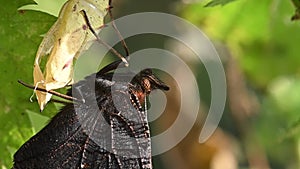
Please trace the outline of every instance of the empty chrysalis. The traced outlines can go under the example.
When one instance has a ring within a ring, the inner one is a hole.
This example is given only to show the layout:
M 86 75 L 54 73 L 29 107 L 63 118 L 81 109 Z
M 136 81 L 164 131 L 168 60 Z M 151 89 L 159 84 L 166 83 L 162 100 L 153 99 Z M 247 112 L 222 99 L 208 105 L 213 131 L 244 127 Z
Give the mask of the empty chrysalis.
M 88 29 L 85 19 L 82 14 L 83 10 L 88 17 L 90 25 L 98 32 L 103 25 L 104 21 L 104 17 L 107 13 L 107 9 L 109 6 L 109 0 L 68 0 L 63 6 L 60 12 L 57 20 L 47 33 L 42 41 L 36 54 L 36 57 L 34 63 L 34 70 L 33 74 L 34 78 L 34 84 L 38 87 L 46 89 L 48 91 L 54 89 L 62 88 L 73 83 L 73 61 L 79 56 L 81 52 L 89 47 L 89 42 L 97 38 Z M 41 111 L 43 110 L 48 101 L 51 99 L 52 94 L 39 91 L 35 91 Z M 42 59 L 46 59 L 46 66 L 42 71 L 40 64 Z

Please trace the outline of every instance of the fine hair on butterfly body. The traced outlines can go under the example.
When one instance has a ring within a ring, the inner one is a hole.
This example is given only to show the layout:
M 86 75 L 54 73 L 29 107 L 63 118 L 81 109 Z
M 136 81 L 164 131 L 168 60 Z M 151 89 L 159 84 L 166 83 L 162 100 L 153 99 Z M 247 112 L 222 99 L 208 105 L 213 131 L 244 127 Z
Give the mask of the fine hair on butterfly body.
M 145 69 L 136 74 L 130 71 L 119 73 L 114 72 L 120 67 L 126 67 L 122 59 L 111 63 L 97 72 L 74 84 L 67 94 L 71 98 L 75 98 L 82 101 L 73 101 L 65 105 L 52 119 L 43 129 L 21 146 L 14 156 L 14 162 L 13 169 L 64 168 L 99 168 L 113 169 L 117 168 L 124 169 L 130 168 L 141 169 L 152 168 L 151 155 L 151 147 L 150 132 L 147 117 L 147 105 L 146 98 L 154 89 L 169 90 L 169 87 L 162 82 L 158 77 L 154 75 L 151 69 Z M 90 31 L 94 29 L 88 24 Z M 89 24 L 89 19 L 85 21 Z

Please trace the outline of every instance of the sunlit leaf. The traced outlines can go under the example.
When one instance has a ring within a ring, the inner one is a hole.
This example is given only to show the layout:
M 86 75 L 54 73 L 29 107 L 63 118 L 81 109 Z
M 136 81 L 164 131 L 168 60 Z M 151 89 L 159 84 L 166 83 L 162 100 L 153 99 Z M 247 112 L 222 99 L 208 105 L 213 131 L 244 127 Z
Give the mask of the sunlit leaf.
M 29 98 L 33 91 L 24 87 L 17 82 L 18 79 L 28 82 L 32 81 L 32 65 L 36 51 L 41 40 L 40 35 L 44 34 L 55 20 L 54 17 L 44 13 L 33 11 L 18 11 L 18 8 L 26 4 L 34 3 L 30 0 L 18 0 L 16 1 L 7 1 L 0 11 L 0 23 L 0 56 L 1 72 L 0 79 L 1 83 L 0 98 L 0 117 L 1 121 L 0 126 L 0 166 L 4 168 L 11 168 L 12 164 L 12 156 L 19 147 L 22 144 L 34 134 L 32 128 L 28 115 L 25 111 L 29 109 L 39 114 L 38 106 L 32 103 L 30 103 Z M 51 103 L 43 114 L 47 116 L 49 115 L 48 109 L 53 107 Z M 56 109 L 53 113 L 57 113 Z
M 88 42 L 91 42 L 95 37 L 88 29 L 86 22 L 81 12 L 83 9 L 86 13 L 92 26 L 95 30 L 99 30 L 103 26 L 104 18 L 107 12 L 108 5 L 108 0 L 100 1 L 95 0 L 91 1 L 83 0 L 80 1 L 76 0 L 68 0 L 62 8 L 58 19 L 45 36 L 37 52 L 34 67 L 34 85 L 38 87 L 44 88 L 49 91 L 49 90 L 62 88 L 73 83 L 73 59 L 78 57 L 82 51 L 89 47 Z M 40 106 L 40 109 L 43 110 L 45 105 L 51 98 L 52 94 L 36 91 L 37 98 Z M 40 64 L 42 59 L 48 60 L 43 71 Z
M 279 110 L 281 110 L 286 116 L 286 118 L 291 118 L 291 120 L 296 118 L 298 117 L 296 116 L 292 116 L 294 113 L 294 115 L 298 115 L 299 113 L 298 112 L 300 108 L 299 99 L 300 101 L 300 80 L 297 78 L 286 77 L 282 77 L 277 79 L 272 82 L 269 88 L 270 95 L 276 104 Z M 300 118 L 299 114 L 298 118 Z
M 25 5 L 19 8 L 19 10 L 34 10 L 44 12 L 57 17 L 59 14 L 59 10 L 60 10 L 62 6 L 67 0 L 47 0 L 49 1 L 41 0 L 33 0 L 37 3 L 35 4 L 31 4 Z
M 44 116 L 39 113 L 35 113 L 35 112 L 28 110 L 25 112 L 27 113 L 32 126 L 33 132 L 35 133 L 42 129 L 45 125 L 48 120 L 49 122 L 49 117 Z

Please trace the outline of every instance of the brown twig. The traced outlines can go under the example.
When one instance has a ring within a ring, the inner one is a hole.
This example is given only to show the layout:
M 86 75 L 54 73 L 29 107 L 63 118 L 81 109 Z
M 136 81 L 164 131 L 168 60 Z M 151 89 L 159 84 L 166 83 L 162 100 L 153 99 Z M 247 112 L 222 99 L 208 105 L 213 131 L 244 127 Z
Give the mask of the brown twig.
M 46 89 L 41 88 L 30 85 L 20 80 L 17 81 L 24 86 L 29 88 L 32 89 L 47 93 L 49 93 L 64 99 L 71 101 L 75 101 L 82 102 L 76 98 L 75 98 L 71 96 L 65 95 L 55 91 L 51 90 L 47 91 Z

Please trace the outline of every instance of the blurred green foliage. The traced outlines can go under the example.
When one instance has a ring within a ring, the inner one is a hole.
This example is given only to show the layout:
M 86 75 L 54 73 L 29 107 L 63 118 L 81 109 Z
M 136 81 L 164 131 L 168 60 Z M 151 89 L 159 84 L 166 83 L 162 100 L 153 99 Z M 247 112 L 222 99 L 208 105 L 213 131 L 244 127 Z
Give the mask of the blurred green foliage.
M 300 168 L 299 162 L 300 150 L 300 66 L 300 50 L 299 46 L 300 34 L 300 23 L 291 21 L 295 8 L 290 1 L 270 0 L 259 1 L 237 0 L 215 0 L 204 3 L 191 3 L 180 6 L 178 15 L 188 20 L 203 30 L 213 41 L 225 44 L 239 64 L 246 76 L 246 81 L 258 97 L 262 108 L 259 113 L 251 123 L 255 129 L 254 135 L 259 139 L 267 153 L 268 160 L 272 168 L 276 169 L 287 168 Z M 37 102 L 30 103 L 29 99 L 32 94 L 32 90 L 27 89 L 16 82 L 19 78 L 28 83 L 32 82 L 32 68 L 35 54 L 42 37 L 54 22 L 56 18 L 50 15 L 41 12 L 29 10 L 17 10 L 22 6 L 35 3 L 30 0 L 19 0 L 7 2 L 0 0 L 3 4 L 0 11 L 0 63 L 2 72 L 0 78 L 1 83 L 0 96 L 0 167 L 4 169 L 12 167 L 12 155 L 19 147 L 44 125 L 49 117 L 58 110 L 54 104 L 50 104 L 43 113 L 39 112 Z M 53 3 L 59 6 L 42 4 L 46 1 L 40 1 L 39 6 L 27 6 L 23 9 L 32 9 L 43 11 L 50 7 L 49 11 L 52 15 L 56 15 L 62 3 Z M 211 7 L 205 9 L 205 5 Z
M 12 156 L 16 150 L 38 130 L 41 126 L 36 122 L 41 122 L 43 126 L 45 123 L 45 119 L 31 114 L 35 111 L 37 115 L 42 115 L 51 116 L 46 110 L 44 114 L 40 114 L 36 103 L 30 103 L 29 99 L 32 94 L 32 90 L 29 90 L 18 84 L 17 80 L 20 79 L 26 82 L 32 83 L 32 71 L 33 63 L 36 51 L 44 33 L 48 30 L 55 20 L 55 18 L 44 13 L 39 12 L 18 10 L 18 8 L 24 5 L 34 3 L 33 1 L 27 0 L 16 0 L 18 1 L 3 2 L 1 7 L 0 14 L 2 16 L 0 19 L 1 24 L 0 29 L 0 54 L 1 74 L 0 79 L 1 83 L 0 98 L 0 117 L 1 121 L 0 126 L 0 168 L 10 168 L 12 165 Z M 48 110 L 56 109 L 53 105 L 48 107 Z
M 263 143 L 264 149 L 266 149 L 268 159 L 272 168 L 299 168 L 300 124 L 300 69 L 299 65 L 300 61 L 299 53 L 300 27 L 300 23 L 291 21 L 295 8 L 290 1 L 269 0 L 261 1 L 253 1 L 239 0 L 224 6 L 217 6 L 213 8 L 204 8 L 202 3 L 194 3 L 186 6 L 182 11 L 182 16 L 186 19 L 197 25 L 212 39 L 216 42 L 224 43 L 229 49 L 234 58 L 238 60 L 239 65 L 245 74 L 248 85 L 256 91 L 256 94 L 260 100 L 261 109 L 257 117 L 251 122 L 255 129 L 254 134 Z
M 282 75 L 293 74 L 300 71 L 297 63 L 299 60 L 299 55 L 298 44 L 295 42 L 300 38 L 299 29 L 299 23 L 291 22 L 290 19 L 293 13 L 293 7 L 289 1 L 280 1 L 266 0 L 259 2 L 258 6 L 256 1 L 237 1 L 222 7 L 220 6 L 213 8 L 204 8 L 202 3 L 188 6 L 183 12 L 183 17 L 198 25 L 204 32 L 208 34 L 210 38 L 221 41 L 227 44 L 239 61 L 246 73 L 253 83 L 259 87 L 265 88 L 270 81 L 275 77 Z

